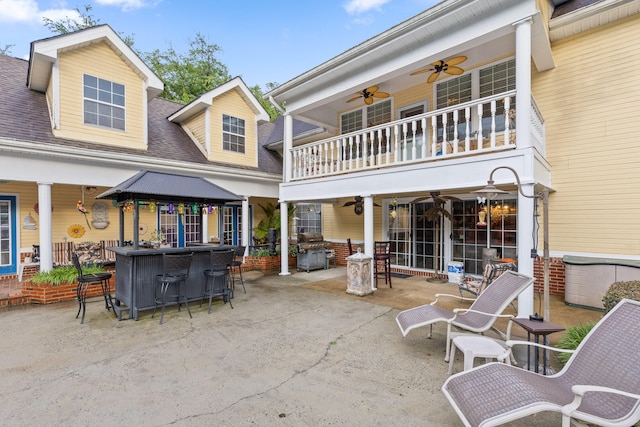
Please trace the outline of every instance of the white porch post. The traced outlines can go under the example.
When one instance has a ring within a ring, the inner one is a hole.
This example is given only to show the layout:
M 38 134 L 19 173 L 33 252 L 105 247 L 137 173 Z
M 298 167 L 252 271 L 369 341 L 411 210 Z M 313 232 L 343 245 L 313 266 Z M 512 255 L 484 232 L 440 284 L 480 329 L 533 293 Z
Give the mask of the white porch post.
M 374 212 L 373 208 L 374 204 L 372 195 L 363 196 L 364 206 L 364 236 L 365 254 L 373 259 L 374 251 Z M 376 290 L 375 284 L 375 280 L 373 276 L 373 261 L 371 264 L 371 284 L 372 290 Z
M 532 245 L 530 240 L 533 233 L 533 217 L 534 205 L 537 201 L 536 199 L 524 197 L 518 192 L 518 213 L 517 218 L 518 240 L 518 268 L 519 272 L 533 277 L 533 258 L 531 258 L 531 253 Z M 518 317 L 528 318 L 533 312 L 533 305 L 534 287 L 532 284 L 520 294 L 518 298 Z M 522 191 L 526 194 L 535 194 L 534 184 L 522 184 Z
M 283 152 L 283 174 L 284 182 L 290 182 L 292 175 L 292 167 L 293 163 L 291 158 L 292 154 L 292 150 L 293 144 L 292 140 L 293 138 L 293 119 L 290 114 L 284 114 Z
M 532 18 L 527 18 L 514 24 L 516 31 L 516 116 L 516 124 L 517 146 L 519 148 L 531 146 L 530 118 L 531 116 L 531 45 L 532 41 L 531 32 Z
M 40 271 L 49 271 L 53 268 L 52 253 L 52 212 L 51 189 L 52 183 L 48 183 L 38 182 L 38 194 L 39 216 L 40 223 L 39 228 L 40 260 Z
M 244 195 L 242 202 L 242 219 L 241 223 L 242 239 L 241 245 L 248 247 L 243 256 L 247 254 L 249 243 L 249 215 L 250 217 L 248 197 Z
M 290 275 L 288 268 L 288 248 L 289 236 L 288 213 L 288 202 L 280 202 L 281 224 L 280 223 L 281 243 L 281 270 L 280 275 Z

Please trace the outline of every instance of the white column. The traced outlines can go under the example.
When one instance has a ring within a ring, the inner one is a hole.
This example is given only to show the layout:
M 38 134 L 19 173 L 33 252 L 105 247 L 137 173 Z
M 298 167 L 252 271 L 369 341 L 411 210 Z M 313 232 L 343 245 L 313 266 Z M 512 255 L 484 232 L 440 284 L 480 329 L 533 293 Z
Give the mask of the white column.
M 284 124 L 283 147 L 283 174 L 284 182 L 290 182 L 292 175 L 292 167 L 293 163 L 291 157 L 291 152 L 293 145 L 293 119 L 290 114 L 284 114 Z
M 208 226 L 209 228 L 208 221 L 208 214 L 201 214 L 202 221 L 201 240 L 204 244 L 205 243 L 209 242 L 208 231 Z
M 531 109 L 531 46 L 532 41 L 531 32 L 532 18 L 527 18 L 514 24 L 516 31 L 516 124 L 517 148 L 531 147 L 530 125 Z
M 249 243 L 249 219 L 250 213 L 249 206 L 248 197 L 244 196 L 242 202 L 242 220 L 241 222 L 242 240 L 241 244 L 248 249 Z M 246 250 L 244 255 L 246 255 L 247 251 Z
M 533 269 L 534 263 L 531 257 L 533 226 L 533 216 L 535 199 L 524 197 L 518 193 L 518 213 L 517 218 L 518 240 L 518 271 L 529 276 L 533 277 L 534 273 Z M 533 284 L 520 294 L 518 298 L 518 317 L 528 318 L 533 313 L 534 291 Z M 523 184 L 522 187 L 523 194 L 534 194 L 534 184 Z
M 48 183 L 38 182 L 39 226 L 40 261 L 40 271 L 49 271 L 53 268 L 52 253 L 52 212 L 51 189 L 52 183 Z
M 281 270 L 280 275 L 290 275 L 288 268 L 288 244 L 289 240 L 288 209 L 288 202 L 280 202 L 281 223 L 280 226 L 281 248 Z
M 374 251 L 374 212 L 373 208 L 374 204 L 372 195 L 363 196 L 364 208 L 364 236 L 365 254 L 373 259 Z M 373 261 L 371 265 L 370 277 L 372 278 L 371 283 L 372 289 L 376 291 L 375 284 L 375 279 L 373 275 Z

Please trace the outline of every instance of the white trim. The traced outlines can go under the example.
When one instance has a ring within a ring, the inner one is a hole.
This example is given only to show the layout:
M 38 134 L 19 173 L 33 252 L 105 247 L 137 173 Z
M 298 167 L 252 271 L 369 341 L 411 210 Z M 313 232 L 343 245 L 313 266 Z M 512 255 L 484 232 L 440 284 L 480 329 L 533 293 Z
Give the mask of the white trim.
M 208 158 L 212 151 L 211 144 L 211 107 L 207 106 L 205 110 L 205 114 L 204 118 L 205 122 L 204 124 L 205 132 L 205 145 L 206 157 Z M 184 125 L 182 129 L 186 128 Z M 200 148 L 200 144 L 196 144 L 199 146 Z
M 56 59 L 52 67 L 52 101 L 52 119 L 53 121 L 52 126 L 54 130 L 58 130 L 61 128 L 60 105 L 60 83 L 59 64 L 59 60 Z

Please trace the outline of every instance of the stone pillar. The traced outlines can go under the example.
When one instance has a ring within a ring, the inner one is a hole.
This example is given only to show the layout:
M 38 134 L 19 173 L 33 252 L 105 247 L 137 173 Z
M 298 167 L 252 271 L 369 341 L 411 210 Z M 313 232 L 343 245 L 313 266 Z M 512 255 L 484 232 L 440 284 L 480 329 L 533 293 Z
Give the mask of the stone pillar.
M 372 257 L 362 253 L 358 248 L 358 252 L 346 258 L 347 260 L 347 293 L 360 296 L 364 296 L 374 292 L 374 288 L 372 286 Z

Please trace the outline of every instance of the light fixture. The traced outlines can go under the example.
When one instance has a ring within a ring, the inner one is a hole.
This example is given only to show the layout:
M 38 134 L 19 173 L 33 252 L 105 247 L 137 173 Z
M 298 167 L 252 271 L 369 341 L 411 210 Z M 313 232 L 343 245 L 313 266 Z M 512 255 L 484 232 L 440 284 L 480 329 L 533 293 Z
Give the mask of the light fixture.
M 484 188 L 472 192 L 486 197 L 488 201 L 500 194 L 509 193 L 495 187 L 493 177 L 494 172 L 500 169 L 508 169 L 514 174 L 517 184 L 518 191 L 523 197 L 538 200 L 542 200 L 543 204 L 543 259 L 544 263 L 543 272 L 544 312 L 544 320 L 548 322 L 550 317 L 549 302 L 549 281 L 550 271 L 549 248 L 549 231 L 548 202 L 549 190 L 545 187 L 539 192 L 532 195 L 528 195 L 523 192 L 520 179 L 515 169 L 507 166 L 501 166 L 494 168 L 491 172 L 487 184 Z

